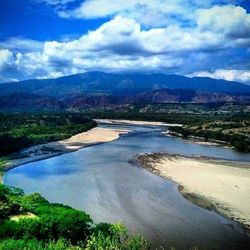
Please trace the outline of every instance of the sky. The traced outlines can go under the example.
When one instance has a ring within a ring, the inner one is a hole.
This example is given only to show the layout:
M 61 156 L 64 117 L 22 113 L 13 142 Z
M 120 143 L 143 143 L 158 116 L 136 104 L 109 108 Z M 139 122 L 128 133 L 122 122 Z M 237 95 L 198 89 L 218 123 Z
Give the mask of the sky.
M 198 76 L 205 76 L 214 78 L 238 81 L 243 83 L 250 84 L 250 0 L 108 0 L 0 0 L 0 82 L 6 82 L 37 78 L 38 79 L 54 78 L 66 75 L 82 73 L 89 71 L 159 73 L 184 75 L 189 77 Z

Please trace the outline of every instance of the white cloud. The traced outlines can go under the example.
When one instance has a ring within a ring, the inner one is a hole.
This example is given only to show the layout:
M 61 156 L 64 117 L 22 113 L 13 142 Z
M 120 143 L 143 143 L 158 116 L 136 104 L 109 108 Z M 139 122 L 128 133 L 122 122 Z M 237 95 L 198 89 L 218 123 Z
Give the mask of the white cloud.
M 65 75 L 61 72 L 55 72 L 57 71 L 53 72 L 52 72 L 47 75 L 41 76 L 36 78 L 39 79 L 52 79 L 64 76 Z
M 236 38 L 243 37 L 250 37 L 250 16 L 245 9 L 239 6 L 227 5 L 225 6 L 215 6 L 209 9 L 203 9 L 198 11 L 198 16 L 197 21 L 198 27 L 202 30 L 206 30 L 231 36 Z
M 135 8 L 134 7 L 137 3 L 138 5 L 138 1 L 129 0 L 125 1 L 121 1 L 111 0 L 107 1 L 103 0 L 95 1 L 97 0 L 94 0 L 90 1 L 84 1 L 80 7 L 75 10 L 72 14 L 73 14 L 77 15 L 75 16 L 81 18 L 81 17 L 88 18 L 94 18 L 110 16 L 122 11 L 125 11 L 131 8 Z
M 4 70 L 7 65 L 12 63 L 13 61 L 13 53 L 10 51 L 6 49 L 2 50 L 0 50 L 0 70 Z
M 245 59 L 250 53 L 246 45 L 250 38 L 248 31 L 249 14 L 242 8 L 231 5 L 217 6 L 211 6 L 216 1 L 206 0 L 202 1 L 194 0 L 170 0 L 166 1 L 160 0 L 153 1 L 149 0 L 105 1 L 106 4 L 102 4 L 104 0 L 86 0 L 80 8 L 68 13 L 74 15 L 78 13 L 79 17 L 90 18 L 113 15 L 112 19 L 103 24 L 98 28 L 85 34 L 78 38 L 63 42 L 49 41 L 43 43 L 21 38 L 13 38 L 0 43 L 0 47 L 5 49 L 0 54 L 0 73 L 4 73 L 1 68 L 8 66 L 15 78 L 47 78 L 83 72 L 90 70 L 119 71 L 158 71 L 169 73 L 189 74 L 193 73 L 218 78 L 248 81 L 248 71 L 241 72 L 233 70 L 223 70 L 215 71 L 223 68 L 226 62 L 228 68 L 246 68 L 246 64 L 235 51 L 239 48 L 245 52 Z M 192 25 L 183 26 L 182 22 L 176 21 L 171 16 L 175 14 L 181 18 L 191 21 Z M 45 0 L 52 5 L 65 3 L 70 1 Z M 190 7 L 191 1 L 194 7 Z
M 6 49 L 11 50 L 17 52 L 19 51 L 26 52 L 41 50 L 43 46 L 43 42 L 17 37 L 14 37 L 10 38 L 8 40 L 0 41 L 0 49 Z
M 189 0 L 131 0 L 124 1 L 110 0 L 109 1 L 103 0 L 87 0 L 82 2 L 80 6 L 74 9 L 65 9 L 57 12 L 61 17 L 68 18 L 74 18 L 93 19 L 98 18 L 119 16 L 131 18 L 144 25 L 148 27 L 154 27 L 165 26 L 176 21 L 175 17 L 178 16 L 179 19 L 193 19 L 193 12 L 197 6 L 209 6 L 207 3 L 211 1 L 205 1 L 202 5 L 202 1 L 194 0 L 192 2 Z
M 131 18 L 148 27 L 163 27 L 170 24 L 185 22 L 185 25 L 195 22 L 196 16 L 195 14 L 197 10 L 208 9 L 215 5 L 222 4 L 222 6 L 226 4 L 233 4 L 239 1 L 235 0 L 153 0 L 128 0 L 124 1 L 114 0 L 85 0 L 79 5 L 75 5 L 78 7 L 70 8 L 66 8 L 56 11 L 60 16 L 66 18 L 71 18 L 94 19 L 98 18 L 119 16 Z M 48 1 L 57 1 L 55 0 L 45 0 Z
M 194 77 L 192 76 L 201 77 L 208 77 L 218 79 L 224 79 L 230 81 L 236 81 L 244 83 L 249 83 L 250 85 L 250 70 L 231 70 L 223 69 L 219 69 L 212 72 L 203 71 L 199 72 L 196 72 L 192 74 L 188 75 L 189 76 Z
M 0 83 L 14 82 L 18 82 L 19 80 L 15 78 L 11 78 L 0 76 Z

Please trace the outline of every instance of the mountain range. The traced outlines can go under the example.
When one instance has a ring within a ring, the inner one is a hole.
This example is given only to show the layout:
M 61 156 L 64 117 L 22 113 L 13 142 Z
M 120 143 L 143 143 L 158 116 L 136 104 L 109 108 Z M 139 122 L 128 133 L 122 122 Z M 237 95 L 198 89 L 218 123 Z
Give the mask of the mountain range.
M 198 77 L 190 78 L 177 75 L 153 74 L 115 74 L 99 72 L 88 72 L 86 73 L 73 75 L 52 79 L 38 79 L 7 83 L 0 84 L 0 110 L 52 110 L 77 109 L 92 106 L 104 106 L 133 103 L 168 103 L 191 102 L 200 103 L 223 102 L 237 102 L 246 103 L 250 102 L 250 86 L 241 83 L 229 81 Z

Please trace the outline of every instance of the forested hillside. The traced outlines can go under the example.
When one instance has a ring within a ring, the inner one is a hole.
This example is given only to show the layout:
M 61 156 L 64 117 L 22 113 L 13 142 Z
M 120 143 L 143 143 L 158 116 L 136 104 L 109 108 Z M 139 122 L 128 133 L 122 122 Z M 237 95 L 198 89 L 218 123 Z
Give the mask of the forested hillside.
M 210 78 L 204 78 L 200 77 L 190 78 L 178 75 L 154 74 L 127 73 L 118 73 L 114 74 L 101 72 L 87 72 L 82 74 L 71 75 L 54 79 L 50 79 L 38 80 L 38 79 L 9 83 L 4 83 L 0 84 L 0 95 L 2 96 L 14 93 L 19 93 L 34 94 L 48 96 L 60 97 L 60 98 L 71 95 L 86 94 L 103 94 L 122 95 L 126 94 L 130 95 L 153 90 L 166 88 L 169 89 L 187 89 L 196 91 L 213 93 L 215 92 L 233 94 L 241 94 L 250 93 L 250 86 L 241 83 L 223 80 L 218 80 Z

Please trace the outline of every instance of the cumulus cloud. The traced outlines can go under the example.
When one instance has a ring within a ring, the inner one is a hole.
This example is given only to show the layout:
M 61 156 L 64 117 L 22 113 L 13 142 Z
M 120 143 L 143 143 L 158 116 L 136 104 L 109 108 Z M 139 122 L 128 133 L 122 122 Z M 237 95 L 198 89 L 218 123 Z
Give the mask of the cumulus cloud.
M 211 1 L 199 1 L 195 0 L 191 1 L 187 0 L 157 0 L 153 1 L 149 0 L 129 0 L 125 1 L 109 0 L 110 1 L 102 0 L 86 0 L 81 3 L 78 7 L 72 9 L 68 8 L 57 12 L 61 17 L 68 18 L 74 18 L 93 19 L 98 18 L 119 16 L 131 18 L 148 27 L 155 27 L 164 26 L 170 23 L 174 23 L 176 20 L 176 16 L 178 16 L 178 19 L 188 20 L 193 18 L 192 12 L 199 6 L 209 6 Z
M 110 1 L 102 0 L 85 0 L 78 6 L 72 9 L 70 8 L 59 11 L 58 14 L 66 18 L 79 18 L 90 19 L 116 16 L 116 15 L 129 17 L 134 19 L 141 23 L 146 25 L 150 27 L 166 25 L 170 23 L 182 20 L 186 21 L 193 20 L 194 16 L 194 12 L 198 9 L 203 8 L 209 8 L 215 4 L 233 3 L 237 1 L 229 0 L 224 1 L 222 0 L 153 0 L 129 0 L 125 1 L 109 0 Z M 48 1 L 57 1 L 55 0 L 45 0 Z
M 50 78 L 92 70 L 117 71 L 155 71 L 159 72 L 206 76 L 247 82 L 249 72 L 241 68 L 247 68 L 246 58 L 250 56 L 249 43 L 250 39 L 249 24 L 250 15 L 241 7 L 230 5 L 213 5 L 223 1 L 207 0 L 202 1 L 194 0 L 170 0 L 166 1 L 160 0 L 153 1 L 149 0 L 106 1 L 102 0 L 86 0 L 79 7 L 72 10 L 64 11 L 64 15 L 82 18 L 94 18 L 111 16 L 110 20 L 103 24 L 98 28 L 83 35 L 78 38 L 62 42 L 56 41 L 37 42 L 32 40 L 17 38 L 12 38 L 7 41 L 0 42 L 0 73 L 7 68 L 17 79 L 32 78 Z M 51 5 L 67 5 L 72 0 L 42 0 Z M 224 66 L 226 61 L 227 70 L 221 70 Z
M 234 38 L 243 38 L 250 37 L 250 16 L 245 9 L 239 6 L 229 5 L 224 6 L 215 6 L 209 9 L 203 9 L 198 11 L 198 16 L 197 21 L 198 27 L 202 30 L 208 30 L 217 33 L 225 34 Z

